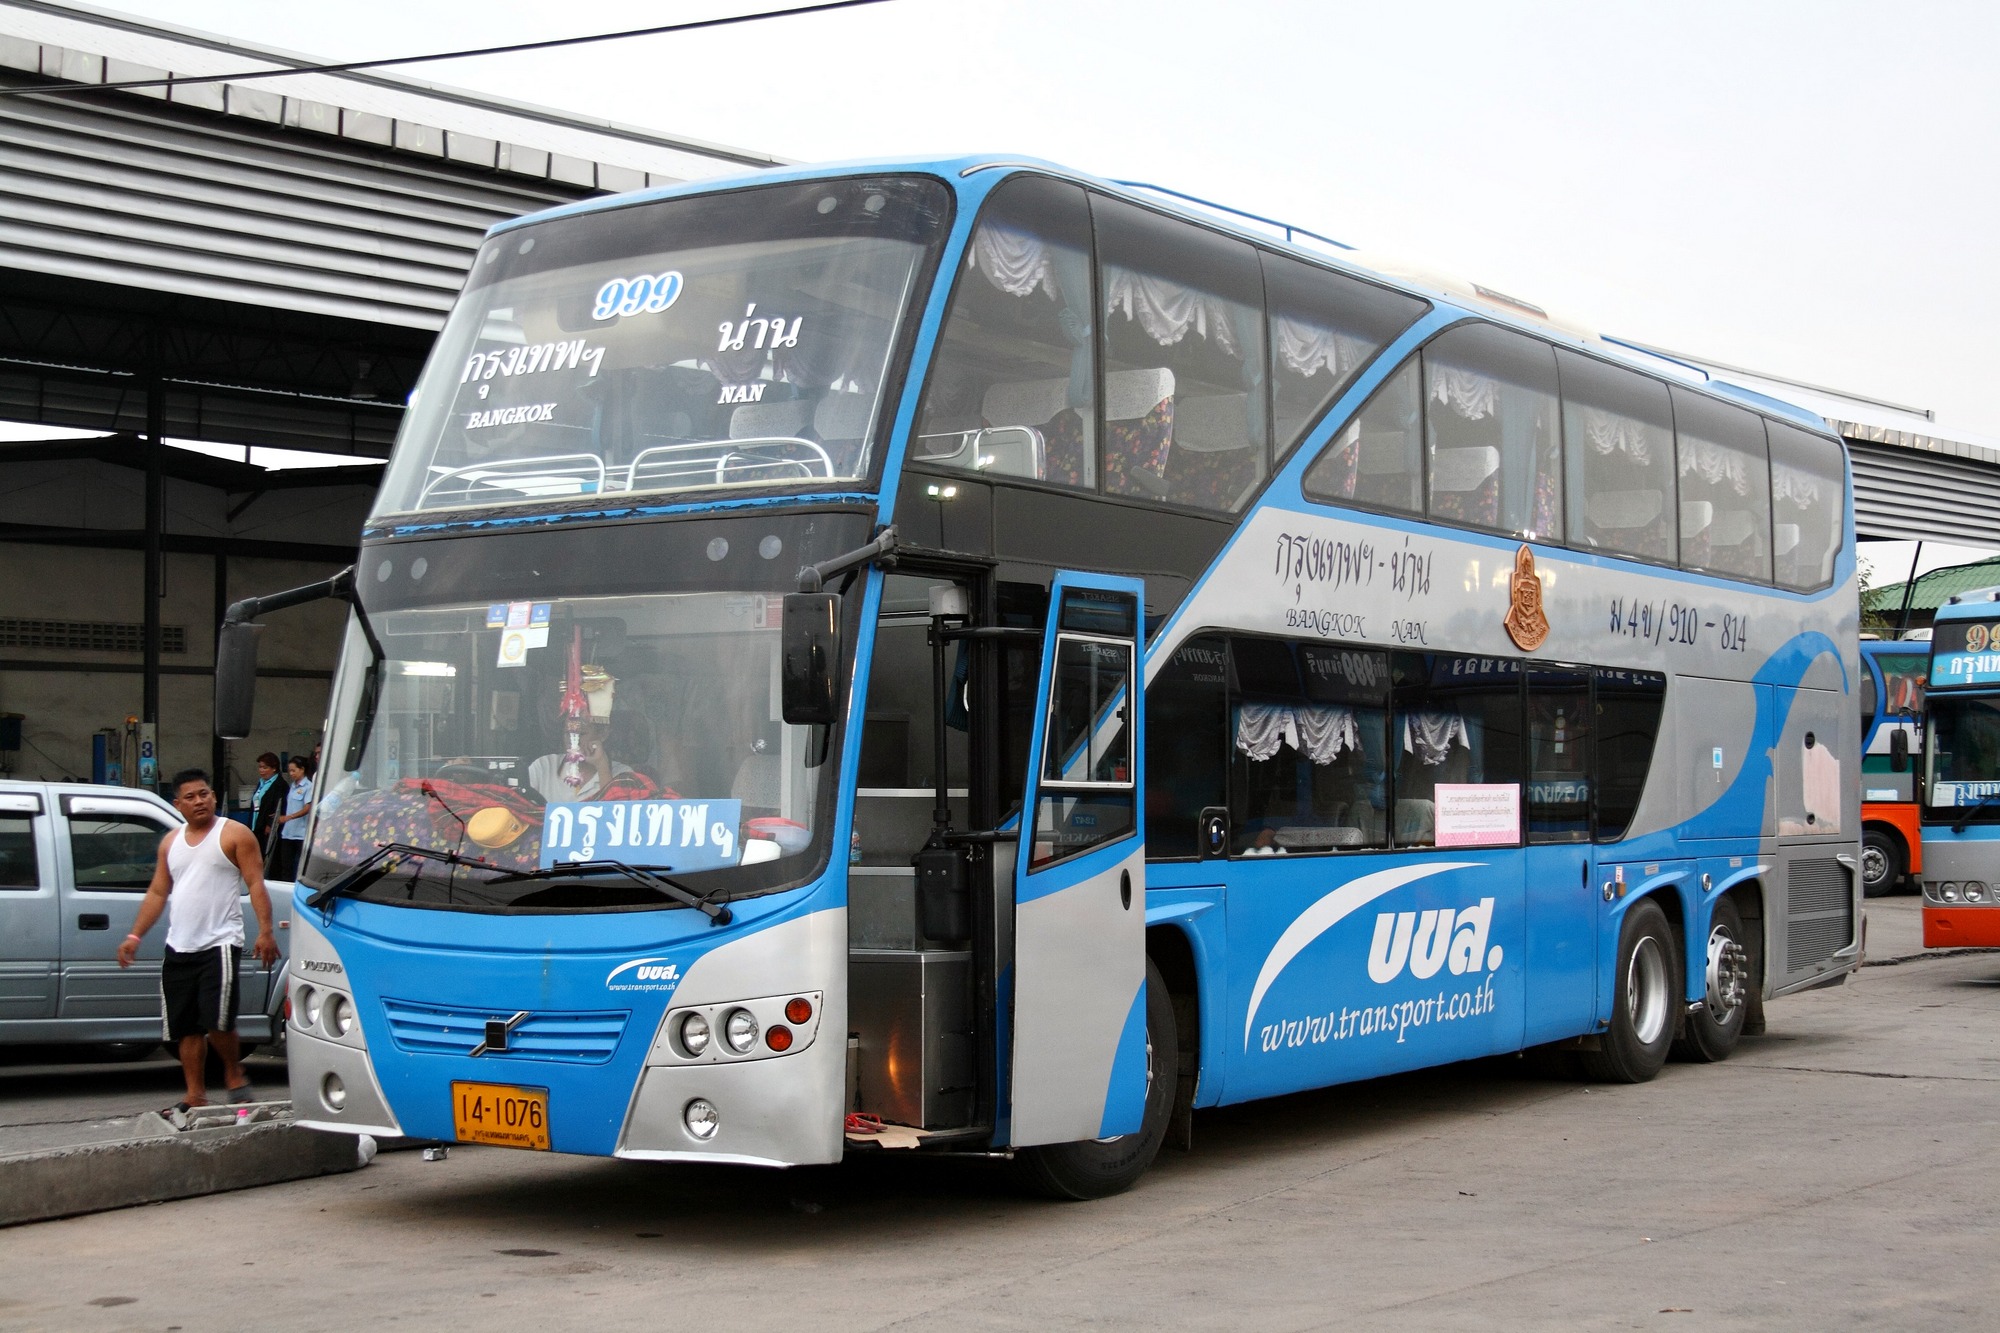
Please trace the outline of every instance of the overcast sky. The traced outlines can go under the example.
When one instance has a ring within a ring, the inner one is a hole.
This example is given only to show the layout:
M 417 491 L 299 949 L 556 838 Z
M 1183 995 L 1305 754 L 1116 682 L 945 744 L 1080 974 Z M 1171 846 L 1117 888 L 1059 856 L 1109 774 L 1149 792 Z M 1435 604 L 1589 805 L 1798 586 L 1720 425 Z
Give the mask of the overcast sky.
M 2000 78 L 2000 5 L 1982 2 L 1360 3 L 1332 0 L 893 0 L 875 7 L 591 47 L 408 67 L 409 75 L 807 161 L 919 152 L 1003 151 L 1039 155 L 1104 175 L 1170 185 L 1448 271 L 1553 308 L 1604 332 L 1938 412 L 1939 427 L 2000 437 L 1992 307 L 2000 297 Z M 121 0 L 131 13 L 333 58 L 363 58 L 571 35 L 782 6 L 782 0 L 606 0 L 575 6 L 536 0 L 353 0 L 311 5 L 252 0 Z

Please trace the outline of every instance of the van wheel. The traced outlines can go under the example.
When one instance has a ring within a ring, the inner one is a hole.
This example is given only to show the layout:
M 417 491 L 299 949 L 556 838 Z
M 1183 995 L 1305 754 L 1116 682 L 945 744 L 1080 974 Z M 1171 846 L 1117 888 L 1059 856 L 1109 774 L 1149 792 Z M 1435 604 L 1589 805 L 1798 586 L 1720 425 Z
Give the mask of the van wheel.
M 1674 1042 L 1673 1053 L 1681 1059 L 1705 1063 L 1723 1060 L 1733 1051 L 1743 1031 L 1751 973 L 1748 951 L 1744 943 L 1741 916 L 1734 902 L 1725 897 L 1713 905 L 1706 949 L 1704 1004 L 1686 1017 L 1681 1035 Z
M 1610 1028 L 1602 1034 L 1600 1050 L 1579 1052 L 1585 1075 L 1596 1081 L 1634 1083 L 1650 1081 L 1663 1066 L 1672 1044 L 1682 994 L 1677 953 L 1665 914 L 1650 897 L 1627 909 L 1621 929 Z
M 1893 892 L 1904 876 L 1905 871 L 1903 854 L 1897 840 L 1880 829 L 1866 829 L 1862 841 L 1862 880 L 1864 896 L 1870 898 L 1886 896 Z
M 1131 1187 L 1152 1163 L 1161 1146 L 1171 1117 L 1173 1093 L 1179 1082 L 1179 1043 L 1171 997 L 1160 974 L 1149 958 L 1146 969 L 1147 1085 L 1142 1123 L 1138 1132 L 1104 1140 L 1038 1146 L 1020 1150 L 1013 1165 L 1023 1184 L 1036 1193 L 1061 1200 L 1091 1200 L 1118 1194 Z

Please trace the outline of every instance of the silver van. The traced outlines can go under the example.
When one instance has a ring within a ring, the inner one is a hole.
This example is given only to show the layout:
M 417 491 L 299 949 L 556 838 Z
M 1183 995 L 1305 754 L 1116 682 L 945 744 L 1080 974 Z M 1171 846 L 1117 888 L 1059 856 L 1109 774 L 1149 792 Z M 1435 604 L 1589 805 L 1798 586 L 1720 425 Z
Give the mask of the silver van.
M 169 803 L 148 792 L 118 787 L 0 780 L 0 1045 L 39 1043 L 116 1043 L 149 1048 L 163 1039 L 159 978 L 166 932 L 164 920 L 149 931 L 133 968 L 119 968 L 116 951 L 131 929 L 152 876 L 159 840 L 185 822 Z M 242 963 L 240 1033 L 246 1047 L 281 1034 L 292 898 L 290 883 L 268 883 L 281 959 L 268 972 L 248 956 Z M 246 891 L 242 914 L 253 934 L 255 918 Z

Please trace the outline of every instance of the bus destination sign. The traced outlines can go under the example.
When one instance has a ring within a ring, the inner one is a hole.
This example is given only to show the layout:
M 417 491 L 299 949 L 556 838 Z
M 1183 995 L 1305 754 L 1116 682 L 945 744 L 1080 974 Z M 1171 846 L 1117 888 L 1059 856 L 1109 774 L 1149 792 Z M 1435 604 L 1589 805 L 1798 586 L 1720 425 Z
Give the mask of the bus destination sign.
M 1932 646 L 1933 656 L 1929 688 L 2000 685 L 2000 621 L 1947 621 L 1935 626 Z

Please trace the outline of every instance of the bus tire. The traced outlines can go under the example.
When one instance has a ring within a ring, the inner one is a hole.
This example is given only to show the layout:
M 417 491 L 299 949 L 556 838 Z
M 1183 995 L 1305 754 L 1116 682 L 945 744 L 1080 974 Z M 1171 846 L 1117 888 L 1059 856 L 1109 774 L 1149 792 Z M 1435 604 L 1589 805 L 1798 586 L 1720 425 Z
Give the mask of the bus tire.
M 1148 1080 L 1142 1124 L 1137 1132 L 1111 1139 L 1029 1147 L 1018 1152 L 1013 1165 L 1024 1186 L 1036 1193 L 1059 1200 L 1095 1200 L 1128 1190 L 1149 1167 L 1160 1150 L 1171 1116 L 1174 1091 L 1179 1082 L 1179 1041 L 1171 997 L 1161 975 L 1149 957 L 1146 968 L 1146 1030 L 1148 1053 Z
M 1705 990 L 1700 1007 L 1686 1016 L 1680 1036 L 1674 1041 L 1674 1054 L 1681 1059 L 1702 1063 L 1717 1062 L 1730 1056 L 1742 1034 L 1748 1009 L 1747 999 L 1752 973 L 1739 909 L 1727 896 L 1714 903 L 1706 946 Z
M 1677 952 L 1665 913 L 1648 897 L 1628 908 L 1621 927 L 1610 1026 L 1602 1035 L 1599 1049 L 1579 1052 L 1584 1074 L 1595 1081 L 1631 1083 L 1650 1081 L 1663 1067 L 1673 1041 L 1682 990 Z
M 1877 827 L 1864 830 L 1861 861 L 1863 893 L 1868 898 L 1887 896 L 1896 890 L 1905 873 L 1903 850 L 1897 839 Z

